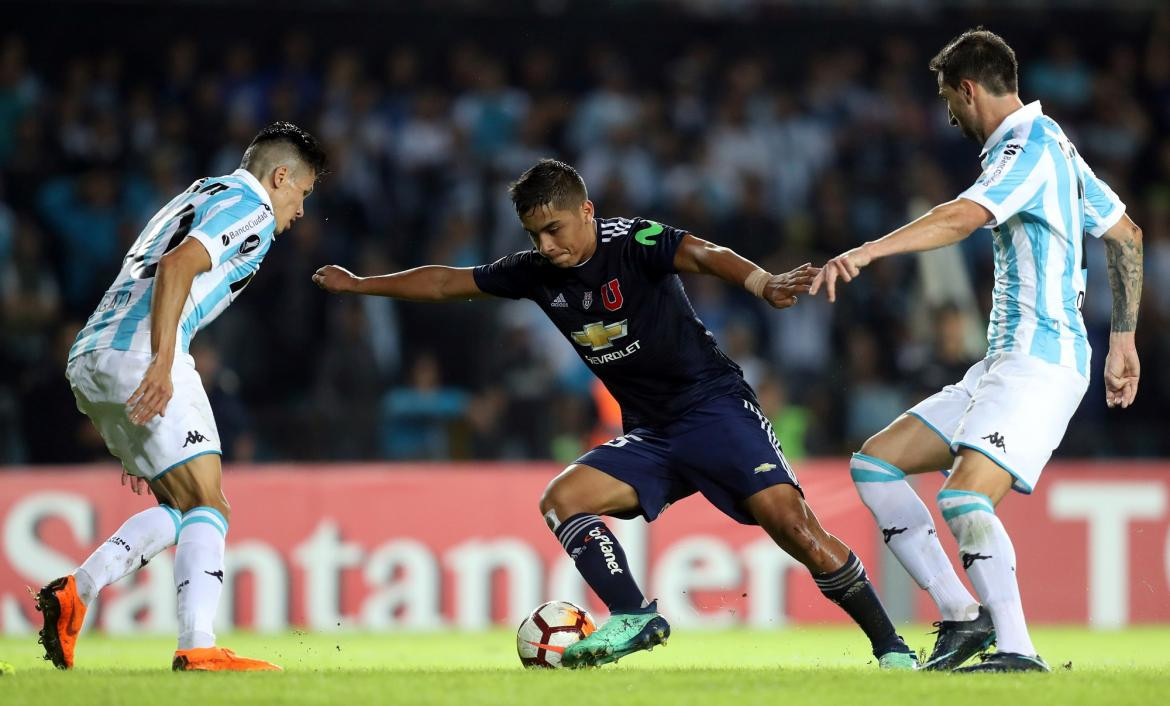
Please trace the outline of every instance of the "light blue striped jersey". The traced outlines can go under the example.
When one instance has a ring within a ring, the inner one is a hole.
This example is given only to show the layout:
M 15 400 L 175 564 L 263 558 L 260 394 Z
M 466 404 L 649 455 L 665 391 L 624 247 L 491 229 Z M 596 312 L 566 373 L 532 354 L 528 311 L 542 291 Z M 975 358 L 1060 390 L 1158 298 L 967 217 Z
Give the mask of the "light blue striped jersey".
M 1033 102 L 1010 114 L 987 140 L 982 153 L 983 174 L 960 196 L 980 204 L 992 213 L 995 277 L 992 308 L 988 330 L 989 355 L 1007 351 L 1022 352 L 1074 369 L 1088 378 L 1090 351 L 1081 311 L 1086 283 L 1083 254 L 1084 233 L 1099 237 L 1121 219 L 1126 207 L 1111 189 L 1092 172 L 1055 121 L 1043 114 L 1039 102 Z
M 275 221 L 269 196 L 255 177 L 245 170 L 239 169 L 229 175 L 198 180 L 162 208 L 146 225 L 126 256 L 119 274 L 78 336 L 69 354 L 70 360 L 86 352 L 107 348 L 151 353 L 150 315 L 155 273 L 161 257 L 188 238 L 197 239 L 209 253 L 212 265 L 210 270 L 196 275 L 179 320 L 178 349 L 188 353 L 191 337 L 226 309 L 250 281 L 274 241 Z

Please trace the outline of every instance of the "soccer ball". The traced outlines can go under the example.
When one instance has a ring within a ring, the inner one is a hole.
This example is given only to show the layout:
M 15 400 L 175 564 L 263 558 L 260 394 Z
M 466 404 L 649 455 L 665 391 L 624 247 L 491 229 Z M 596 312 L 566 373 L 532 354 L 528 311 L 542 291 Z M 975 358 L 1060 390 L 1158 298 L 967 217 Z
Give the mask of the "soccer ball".
M 593 620 L 585 610 L 568 601 L 550 601 L 538 607 L 521 624 L 517 632 L 517 651 L 523 665 L 530 668 L 560 668 L 564 649 L 592 633 L 596 628 Z

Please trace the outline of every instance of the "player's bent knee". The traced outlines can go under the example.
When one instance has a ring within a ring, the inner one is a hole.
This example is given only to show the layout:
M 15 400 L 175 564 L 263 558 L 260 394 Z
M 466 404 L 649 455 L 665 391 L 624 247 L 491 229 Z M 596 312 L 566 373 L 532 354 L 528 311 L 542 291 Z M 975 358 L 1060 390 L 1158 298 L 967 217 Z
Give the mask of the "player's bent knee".
M 899 459 L 890 459 L 885 457 L 890 455 L 891 440 L 885 430 L 883 430 L 868 438 L 862 445 L 858 452 L 860 454 L 892 463 L 896 462 Z
M 567 518 L 579 513 L 588 511 L 582 504 L 573 489 L 572 484 L 563 481 L 564 476 L 557 476 L 545 489 L 540 500 L 539 509 L 550 529 L 555 530 L 557 526 Z
M 749 499 L 749 509 L 754 518 L 771 533 L 795 537 L 812 536 L 814 527 L 820 527 L 794 487 L 779 485 L 760 492 Z
M 182 513 L 188 512 L 198 507 L 208 507 L 216 510 L 223 516 L 224 520 L 230 522 L 231 516 L 231 507 L 221 493 L 218 498 L 213 495 L 204 495 L 196 494 L 186 498 L 182 501 L 177 503 L 177 509 Z
M 795 545 L 803 547 L 814 545 L 820 530 L 819 524 L 812 520 L 804 513 L 795 512 L 788 510 L 780 510 L 772 517 L 772 526 Z

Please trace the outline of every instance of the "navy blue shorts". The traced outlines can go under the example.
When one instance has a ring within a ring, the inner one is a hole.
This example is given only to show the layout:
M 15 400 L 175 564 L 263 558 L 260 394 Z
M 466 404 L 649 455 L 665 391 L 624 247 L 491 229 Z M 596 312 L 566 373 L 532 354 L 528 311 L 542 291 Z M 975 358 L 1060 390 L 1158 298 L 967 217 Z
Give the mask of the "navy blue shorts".
M 758 524 L 747 512 L 743 502 L 756 493 L 774 485 L 787 484 L 800 489 L 794 473 L 786 460 L 770 423 L 753 402 L 729 395 L 704 403 L 662 429 L 637 428 L 584 454 L 575 462 L 596 468 L 632 486 L 637 491 L 641 515 L 651 522 L 670 504 L 698 492 L 721 511 L 742 524 Z

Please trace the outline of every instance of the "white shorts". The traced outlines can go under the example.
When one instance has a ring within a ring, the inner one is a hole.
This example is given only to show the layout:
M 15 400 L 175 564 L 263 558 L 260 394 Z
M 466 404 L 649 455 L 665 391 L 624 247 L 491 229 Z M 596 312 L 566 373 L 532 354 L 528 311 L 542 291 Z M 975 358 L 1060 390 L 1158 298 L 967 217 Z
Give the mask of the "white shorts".
M 954 454 L 964 447 L 973 449 L 987 456 L 1015 478 L 1013 489 L 1025 493 L 1031 493 L 1052 453 L 1060 443 L 1069 423 L 1087 389 L 1088 380 L 1073 369 L 1056 365 L 1026 354 L 1007 352 L 988 357 L 972 366 L 961 381 L 920 402 L 907 413 L 918 418 L 947 442 Z
M 91 419 L 112 454 L 118 458 L 128 473 L 150 480 L 156 479 L 176 467 L 200 455 L 221 453 L 220 441 L 208 398 L 190 355 L 177 354 L 172 370 L 173 396 L 166 407 L 165 416 L 156 416 L 142 427 L 129 421 L 126 401 L 138 387 L 151 360 L 151 355 L 139 352 L 102 349 L 80 355 L 68 363 L 66 373 L 77 402 L 78 409 Z

